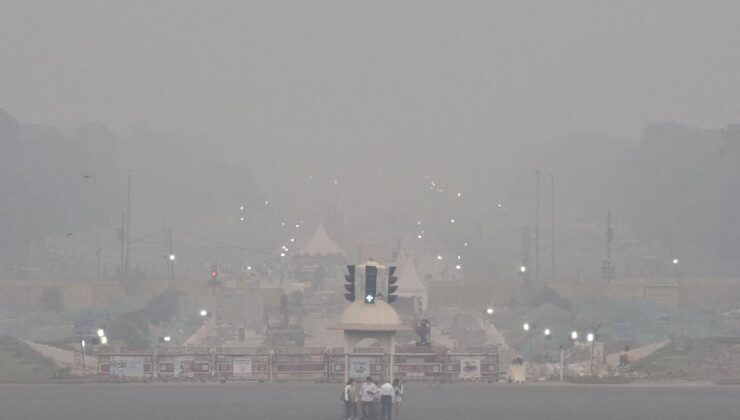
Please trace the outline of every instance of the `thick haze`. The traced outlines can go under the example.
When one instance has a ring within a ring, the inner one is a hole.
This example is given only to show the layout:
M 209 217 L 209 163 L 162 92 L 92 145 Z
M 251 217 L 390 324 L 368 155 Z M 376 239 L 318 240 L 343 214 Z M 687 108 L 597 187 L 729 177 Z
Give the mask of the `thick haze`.
M 344 1 L 302 2 L 166 2 L 132 1 L 117 4 L 92 1 L 33 2 L 5 0 L 0 23 L 2 102 L 22 120 L 68 127 L 95 120 L 121 131 L 135 126 L 206 132 L 228 143 L 257 137 L 291 142 L 352 140 L 381 141 L 396 136 L 449 141 L 456 138 L 546 138 L 583 130 L 635 136 L 648 121 L 677 121 L 704 128 L 724 125 L 737 115 L 740 58 L 737 2 L 656 1 L 606 2 L 519 2 L 509 1 L 459 2 L 366 2 Z
M 114 3 L 92 1 L 36 2 L 0 1 L 0 106 L 21 123 L 57 127 L 77 143 L 105 138 L 108 152 L 70 164 L 70 180 L 99 167 L 98 177 L 110 181 L 107 224 L 117 224 L 127 169 L 132 169 L 138 205 L 134 223 L 144 231 L 161 225 L 162 212 L 177 223 L 199 225 L 206 233 L 242 203 L 273 202 L 272 216 L 317 223 L 332 203 L 340 205 L 349 222 L 411 225 L 418 218 L 470 220 L 463 231 L 447 233 L 455 242 L 495 222 L 504 237 L 492 234 L 505 269 L 519 265 L 522 224 L 534 224 L 534 169 L 542 171 L 543 225 L 549 216 L 549 174 L 554 173 L 560 193 L 555 209 L 569 274 L 581 263 L 599 271 L 599 258 L 583 257 L 581 250 L 600 253 L 607 208 L 614 211 L 618 233 L 642 247 L 623 253 L 693 254 L 707 267 L 706 254 L 730 264 L 740 247 L 740 229 L 726 229 L 739 209 L 738 132 L 727 127 L 740 121 L 740 3 L 683 1 L 577 2 L 472 1 L 172 2 L 131 1 Z M 461 202 L 430 203 L 429 183 L 463 194 Z M 20 138 L 55 140 L 63 134 L 42 134 L 22 127 Z M 682 199 L 695 204 L 700 196 L 710 213 L 697 206 L 683 207 Z M 580 229 L 593 232 L 587 239 L 567 236 Z M 506 204 L 500 215 L 492 216 L 498 202 Z M 678 175 L 687 175 L 692 182 L 676 181 Z M 56 226 L 56 236 L 71 228 Z M 482 261 L 491 251 L 479 250 Z

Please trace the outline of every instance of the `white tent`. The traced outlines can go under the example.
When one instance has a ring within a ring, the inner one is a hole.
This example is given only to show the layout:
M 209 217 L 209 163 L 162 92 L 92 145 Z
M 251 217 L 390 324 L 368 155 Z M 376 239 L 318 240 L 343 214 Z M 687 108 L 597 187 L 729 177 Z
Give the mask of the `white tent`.
M 317 256 L 345 255 L 344 251 L 330 238 L 323 225 L 319 225 L 310 239 L 299 252 L 300 255 Z
M 419 277 L 413 259 L 409 256 L 402 256 L 399 261 L 397 275 L 398 279 L 397 286 L 398 284 L 397 295 L 399 296 L 410 297 L 419 297 L 422 302 L 422 308 L 426 309 L 428 301 L 428 293 L 427 288 L 423 283 Z

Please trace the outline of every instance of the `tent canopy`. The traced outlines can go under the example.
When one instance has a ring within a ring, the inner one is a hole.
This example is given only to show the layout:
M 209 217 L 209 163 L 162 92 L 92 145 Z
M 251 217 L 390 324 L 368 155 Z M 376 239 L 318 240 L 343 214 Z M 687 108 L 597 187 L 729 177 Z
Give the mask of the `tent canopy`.
M 322 225 L 318 225 L 314 233 L 308 242 L 303 247 L 299 253 L 301 255 L 318 256 L 345 255 L 344 251 L 332 240 Z
M 399 266 L 397 275 L 398 279 L 398 287 L 397 294 L 402 295 L 420 295 L 427 291 L 425 286 L 420 279 L 418 275 L 414 261 L 410 256 L 403 256 L 399 262 Z

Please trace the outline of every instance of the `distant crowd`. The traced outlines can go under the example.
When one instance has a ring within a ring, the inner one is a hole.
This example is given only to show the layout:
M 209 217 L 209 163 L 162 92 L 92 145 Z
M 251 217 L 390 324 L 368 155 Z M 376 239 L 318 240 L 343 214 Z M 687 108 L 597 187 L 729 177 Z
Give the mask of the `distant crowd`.
M 354 379 L 349 379 L 345 385 L 342 393 L 341 400 L 344 405 L 344 420 L 392 420 L 393 416 L 398 416 L 403 399 L 404 391 L 404 386 L 399 378 L 395 378 L 392 384 L 387 381 L 374 381 L 369 375 L 359 387 L 357 387 Z

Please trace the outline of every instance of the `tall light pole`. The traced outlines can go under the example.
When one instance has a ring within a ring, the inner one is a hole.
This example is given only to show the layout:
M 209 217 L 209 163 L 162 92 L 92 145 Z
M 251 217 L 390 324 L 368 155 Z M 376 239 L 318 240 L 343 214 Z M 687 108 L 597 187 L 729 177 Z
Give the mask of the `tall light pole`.
M 86 344 L 85 339 L 81 340 L 81 358 L 82 368 L 83 378 L 86 374 L 85 355 L 85 350 Z
M 587 342 L 590 343 L 590 372 L 593 377 L 593 358 L 594 354 L 595 338 L 595 334 L 593 333 L 588 333 L 587 336 Z
M 555 175 L 551 174 L 551 281 L 555 283 L 556 273 L 555 246 L 555 195 L 554 176 Z
M 535 256 L 534 279 L 535 287 L 538 287 L 539 276 L 540 270 L 539 260 L 540 242 L 540 174 L 539 170 L 536 170 L 536 216 L 535 239 Z
M 95 230 L 96 252 L 95 250 L 96 260 L 96 283 L 99 284 L 101 280 L 101 251 L 100 242 L 98 205 L 97 190 L 97 181 L 95 172 L 93 171 L 88 175 L 84 175 L 83 178 L 92 180 L 93 194 L 93 221 Z M 93 307 L 95 307 L 95 303 L 93 299 Z

